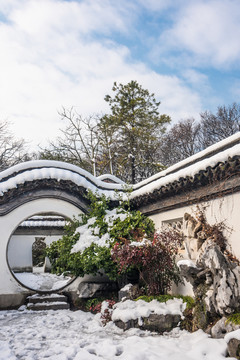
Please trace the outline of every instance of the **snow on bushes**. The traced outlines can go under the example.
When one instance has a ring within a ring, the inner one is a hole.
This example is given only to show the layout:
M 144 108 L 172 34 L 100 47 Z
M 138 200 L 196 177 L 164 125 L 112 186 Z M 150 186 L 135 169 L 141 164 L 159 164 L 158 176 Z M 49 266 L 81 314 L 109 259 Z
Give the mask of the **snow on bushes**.
M 66 227 L 66 233 L 60 240 L 51 244 L 47 249 L 47 255 L 50 259 L 53 272 L 58 273 L 70 273 L 77 276 L 83 276 L 86 274 L 97 274 L 103 270 L 108 275 L 110 279 L 115 280 L 134 269 L 138 270 L 140 274 L 140 279 L 146 293 L 152 294 L 165 293 L 170 287 L 171 281 L 179 282 L 178 269 L 175 264 L 175 258 L 180 241 L 180 237 L 176 232 L 168 231 L 153 234 L 155 230 L 152 220 L 144 216 L 141 212 L 132 210 L 130 208 L 129 202 L 119 202 L 120 204 L 117 208 L 111 209 L 109 200 L 104 196 L 100 197 L 93 193 L 89 192 L 88 197 L 91 202 L 91 210 L 89 214 L 81 215 L 79 219 L 74 219 L 70 225 Z

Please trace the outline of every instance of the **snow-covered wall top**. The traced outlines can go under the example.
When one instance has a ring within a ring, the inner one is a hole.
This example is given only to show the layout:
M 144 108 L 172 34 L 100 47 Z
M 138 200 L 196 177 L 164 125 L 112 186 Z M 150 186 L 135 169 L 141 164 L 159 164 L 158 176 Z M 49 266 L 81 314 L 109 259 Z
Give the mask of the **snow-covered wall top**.
M 123 184 L 125 184 L 122 180 L 115 176 L 111 174 L 104 174 L 99 176 L 96 178 L 102 181 L 107 182 L 108 182 L 108 181 L 112 183 Z
M 104 194 L 114 200 L 116 196 L 115 190 L 121 191 L 123 185 L 114 183 L 107 183 L 95 177 L 88 172 L 74 165 L 58 161 L 44 160 L 37 160 L 35 161 L 30 161 L 16 165 L 0 173 L 0 196 L 4 195 L 4 193 L 11 189 L 16 188 L 17 186 L 26 182 L 32 182 L 36 180 L 46 179 L 50 179 L 70 181 L 77 185 L 95 192 L 97 191 L 100 194 Z
M 194 164 L 199 163 L 198 169 L 202 166 L 202 170 L 204 170 L 208 159 L 209 159 L 209 166 L 212 166 L 212 160 L 216 166 L 215 160 L 216 161 L 220 162 L 225 161 L 225 155 L 221 153 L 223 153 L 223 151 L 231 148 L 235 145 L 240 143 L 240 132 L 238 132 L 233 135 L 209 147 L 204 150 L 197 153 L 183 160 L 156 174 L 134 185 L 133 188 L 135 190 L 161 178 L 173 173 L 177 172 L 182 169 L 187 167 L 188 168 Z M 229 156 L 239 155 L 239 152 L 236 147 L 233 151 L 229 152 Z M 219 155 L 214 160 L 210 159 L 217 154 Z M 206 163 L 201 163 L 201 160 L 206 160 Z
M 84 189 L 89 189 L 100 194 L 104 194 L 112 200 L 116 200 L 116 191 L 124 193 L 124 184 L 118 179 L 114 177 L 115 183 L 106 182 L 101 180 L 109 179 L 109 175 L 96 178 L 88 172 L 74 165 L 56 161 L 41 160 L 31 161 L 16 165 L 0 173 L 0 197 L 3 197 L 8 191 L 28 182 L 33 182 L 37 180 L 52 179 L 59 181 L 69 181 Z M 137 184 L 133 185 L 133 191 L 131 194 L 131 200 L 153 192 L 157 189 L 185 178 L 192 178 L 201 172 L 214 167 L 220 163 L 223 163 L 232 158 L 240 156 L 240 131 L 232 136 L 180 162 L 157 174 Z
M 34 216 L 22 222 L 19 226 L 22 227 L 29 227 L 34 228 L 39 227 L 43 228 L 48 227 L 63 227 L 65 226 L 67 222 L 63 217 L 51 216 L 52 217 L 46 216 Z
M 218 163 L 223 163 L 236 156 L 240 156 L 240 143 L 230 148 L 220 152 L 213 156 L 202 160 L 181 169 L 175 172 L 170 172 L 166 170 L 166 174 L 164 175 L 164 171 L 158 174 L 158 178 L 157 176 L 148 179 L 141 183 L 136 184 L 133 188 L 134 190 L 131 195 L 131 198 L 135 198 L 139 196 L 144 195 L 148 193 L 152 193 L 155 190 L 168 185 L 177 181 L 181 179 L 189 178 L 193 178 L 202 171 L 204 171 L 210 168 L 214 168 Z

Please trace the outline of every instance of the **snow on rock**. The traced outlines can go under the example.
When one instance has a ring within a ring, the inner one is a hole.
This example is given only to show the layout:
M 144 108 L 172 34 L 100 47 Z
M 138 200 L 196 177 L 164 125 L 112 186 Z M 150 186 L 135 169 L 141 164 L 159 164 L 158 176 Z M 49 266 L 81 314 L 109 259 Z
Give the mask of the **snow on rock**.
M 229 356 L 235 358 L 239 359 L 240 338 L 240 329 L 233 331 L 225 335 L 225 338 L 224 338 L 227 343 L 228 352 Z
M 134 246 L 139 247 L 147 245 L 151 245 L 152 243 L 153 242 L 148 239 L 144 238 L 140 241 L 133 241 L 128 245 L 130 246 Z
M 132 287 L 133 286 L 130 282 L 129 284 L 127 284 L 122 288 L 119 290 L 124 292 L 125 291 L 129 291 Z
M 240 340 L 240 329 L 233 331 L 226 334 L 224 338 L 227 343 L 232 339 L 235 339 Z
M 130 320 L 134 320 L 143 318 L 147 317 L 151 314 L 164 315 L 169 314 L 178 315 L 182 316 L 186 305 L 181 299 L 175 299 L 173 300 L 169 300 L 165 303 L 161 303 L 156 300 L 152 300 L 152 301 L 148 303 L 142 300 L 135 301 L 129 300 L 123 301 L 125 302 L 120 302 L 114 305 L 114 309 L 112 315 L 112 321 L 120 320 L 126 322 Z
M 191 260 L 187 259 L 182 259 L 184 260 L 180 260 L 177 262 L 177 266 L 180 267 L 181 265 L 185 265 L 189 267 L 196 267 L 195 263 Z

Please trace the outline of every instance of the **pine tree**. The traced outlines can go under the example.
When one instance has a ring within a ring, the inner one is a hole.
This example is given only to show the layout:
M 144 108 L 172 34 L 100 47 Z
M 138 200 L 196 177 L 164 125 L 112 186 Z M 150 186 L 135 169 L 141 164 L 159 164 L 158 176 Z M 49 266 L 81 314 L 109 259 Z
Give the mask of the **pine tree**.
M 112 89 L 115 94 L 114 96 L 106 95 L 105 99 L 109 104 L 111 111 L 111 115 L 106 115 L 100 120 L 101 125 L 112 129 L 112 147 L 111 151 L 115 158 L 114 165 L 115 169 L 115 173 L 126 181 L 133 184 L 138 181 L 150 176 L 156 172 L 161 170 L 161 164 L 158 163 L 157 154 L 161 137 L 165 130 L 166 124 L 170 122 L 170 117 L 166 115 L 160 115 L 158 109 L 160 102 L 156 101 L 154 94 L 150 94 L 148 90 L 144 89 L 136 81 L 132 81 L 125 85 L 115 83 Z

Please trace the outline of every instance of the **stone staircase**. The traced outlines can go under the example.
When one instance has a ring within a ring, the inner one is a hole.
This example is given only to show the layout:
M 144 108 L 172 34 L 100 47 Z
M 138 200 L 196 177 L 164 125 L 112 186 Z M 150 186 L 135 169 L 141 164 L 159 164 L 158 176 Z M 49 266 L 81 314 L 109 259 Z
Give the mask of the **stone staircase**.
M 68 304 L 68 299 L 65 295 L 55 294 L 35 294 L 33 295 L 28 297 L 27 309 L 32 310 L 58 310 L 69 309 L 70 307 L 69 302 Z

